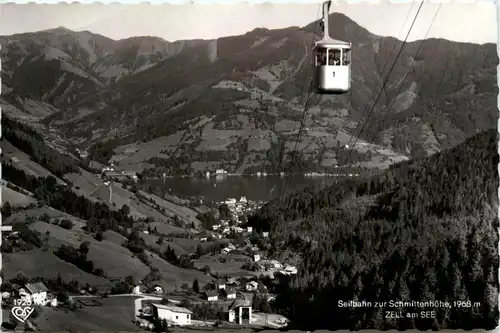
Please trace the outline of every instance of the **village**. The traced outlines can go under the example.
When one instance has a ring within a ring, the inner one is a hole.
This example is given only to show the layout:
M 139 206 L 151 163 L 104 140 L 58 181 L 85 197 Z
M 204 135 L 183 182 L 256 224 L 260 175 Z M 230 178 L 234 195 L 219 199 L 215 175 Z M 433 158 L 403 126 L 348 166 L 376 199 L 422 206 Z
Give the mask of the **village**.
M 246 214 L 261 207 L 264 202 L 253 202 L 243 197 L 238 200 L 231 198 L 215 204 L 227 207 L 228 213 L 225 219 L 220 219 L 212 226 L 212 230 L 203 230 L 192 237 L 198 239 L 201 243 L 213 240 L 223 240 L 225 245 L 215 249 L 210 253 L 205 253 L 197 260 L 193 260 L 196 269 L 204 271 L 208 259 L 216 262 L 222 270 L 207 270 L 206 275 L 212 278 L 211 282 L 200 286 L 198 281 L 187 281 L 181 290 L 167 291 L 160 285 L 147 285 L 141 281 L 131 288 L 129 293 L 111 293 L 109 290 L 103 293 L 82 289 L 79 294 L 68 295 L 65 300 L 55 293 L 51 293 L 43 282 L 27 283 L 11 293 L 2 292 L 3 308 L 7 304 L 13 305 L 16 300 L 41 308 L 60 308 L 83 309 L 102 306 L 108 299 L 133 305 L 133 315 L 131 319 L 140 329 L 151 330 L 159 325 L 167 327 L 178 326 L 186 327 L 195 326 L 223 326 L 281 328 L 287 325 L 288 319 L 278 314 L 272 313 L 272 305 L 276 297 L 274 290 L 279 276 L 288 276 L 297 274 L 297 268 L 289 263 L 267 258 L 269 232 L 258 233 L 249 226 L 244 227 Z M 233 268 L 231 272 L 224 273 L 224 269 L 230 270 L 231 264 Z M 30 325 L 29 319 L 24 325 Z
M 231 198 L 216 204 L 228 206 L 230 219 L 221 219 L 220 223 L 212 225 L 212 230 L 204 230 L 196 236 L 201 242 L 213 239 L 230 239 L 239 238 L 238 242 L 230 242 L 217 253 L 208 254 L 208 256 L 217 256 L 222 263 L 226 263 L 233 256 L 238 257 L 247 256 L 250 260 L 244 261 L 243 267 L 247 272 L 228 273 L 215 279 L 201 290 L 193 282 L 193 288 L 186 292 L 165 294 L 160 286 L 155 286 L 154 294 L 162 296 L 156 298 L 144 294 L 147 290 L 145 286 L 139 285 L 135 287 L 133 293 L 137 295 L 146 295 L 137 311 L 137 324 L 146 328 L 151 328 L 156 320 L 160 320 L 171 326 L 198 326 L 231 324 L 236 325 L 257 326 L 271 328 L 281 328 L 287 325 L 288 320 L 283 316 L 271 312 L 271 305 L 277 296 L 271 292 L 275 279 L 278 275 L 287 276 L 297 274 L 297 268 L 292 265 L 267 258 L 265 250 L 252 243 L 252 237 L 255 233 L 252 227 L 241 227 L 245 223 L 241 218 L 250 212 L 260 208 L 263 202 L 254 202 L 242 197 L 238 200 Z M 269 232 L 262 232 L 258 238 L 265 240 L 269 237 Z

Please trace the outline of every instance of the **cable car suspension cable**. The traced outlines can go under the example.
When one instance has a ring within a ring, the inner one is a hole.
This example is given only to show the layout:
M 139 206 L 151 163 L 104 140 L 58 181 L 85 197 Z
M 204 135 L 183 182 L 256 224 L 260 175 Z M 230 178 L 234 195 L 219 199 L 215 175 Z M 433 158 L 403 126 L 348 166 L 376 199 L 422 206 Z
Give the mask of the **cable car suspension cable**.
M 311 77 L 308 91 L 300 123 L 299 130 L 297 137 L 289 166 L 288 171 L 293 167 L 295 160 L 296 152 L 303 128 L 305 120 L 305 116 L 309 107 L 313 90 L 313 85 L 314 81 Z M 286 195 L 290 180 L 291 180 L 291 173 L 286 171 L 286 165 L 285 168 L 285 183 L 283 192 L 280 199 L 284 199 Z M 319 19 L 319 15 L 322 7 L 322 3 L 320 3 L 318 10 L 317 18 L 311 41 L 311 46 L 313 45 L 315 33 L 321 20 Z M 306 73 L 302 91 L 302 97 L 304 94 L 304 89 L 306 85 L 310 66 L 306 67 Z M 293 133 L 294 133 L 296 128 L 294 124 Z
M 411 62 L 409 66 L 410 69 L 415 62 L 424 44 L 424 43 L 427 39 L 431 29 L 433 25 L 442 6 L 442 2 L 440 2 L 438 7 L 430 24 L 422 41 L 421 41 L 416 53 Z M 387 110 L 384 112 L 384 116 L 382 120 L 378 124 L 383 124 L 387 118 L 394 105 L 396 101 L 396 97 L 394 98 L 391 103 Z M 411 70 L 408 70 L 402 80 L 398 90 L 396 94 L 394 95 L 397 97 L 401 92 L 405 82 Z
M 369 112 L 360 129 L 352 145 L 350 144 L 351 140 L 349 140 L 349 152 L 343 162 L 341 166 L 341 175 L 345 168 L 345 164 L 350 157 L 354 148 L 354 147 L 363 131 L 379 100 L 382 95 L 391 75 L 407 42 L 407 40 L 412 30 L 420 12 L 424 2 L 422 1 L 414 18 L 408 31 L 401 47 L 397 55 L 383 84 L 382 88 Z
M 398 43 L 395 43 L 381 70 L 378 72 L 380 72 L 382 77 L 383 77 L 386 70 L 393 55 L 396 50 Z M 415 2 L 412 2 L 412 3 L 401 28 L 398 35 L 398 39 L 401 39 L 401 36 L 411 14 Z M 371 97 L 369 99 L 369 103 L 367 103 L 364 111 L 363 114 L 368 110 L 370 104 L 374 101 L 375 93 L 372 93 Z M 349 121 L 349 119 L 347 118 L 342 125 L 337 128 L 342 129 Z M 339 152 L 340 148 L 341 147 L 337 147 L 336 155 L 337 157 Z
M 403 24 L 399 32 L 398 37 L 400 37 L 410 17 L 414 4 L 414 2 L 412 2 L 405 19 Z M 396 49 L 397 45 L 398 44 L 395 44 L 392 49 L 384 64 L 381 71 L 382 75 L 385 71 L 388 65 L 390 60 Z M 301 123 L 301 127 L 303 127 L 305 120 L 305 115 L 304 113 Z M 343 124 L 343 125 L 339 127 L 340 129 L 344 127 L 347 123 L 350 120 L 346 119 Z M 293 154 L 296 155 L 297 153 L 296 151 L 298 147 L 298 141 L 295 146 Z M 334 156 L 339 156 L 340 149 L 340 145 L 336 151 L 336 155 Z M 368 100 L 372 101 L 374 100 L 374 96 L 375 94 L 374 93 L 370 99 Z M 367 104 L 364 113 L 368 110 L 369 104 Z M 306 149 L 306 147 L 302 148 L 299 153 Z M 287 186 L 285 183 L 285 193 L 286 191 Z M 299 131 L 299 140 L 301 133 L 299 129 Z M 294 129 L 295 131 L 295 126 Z

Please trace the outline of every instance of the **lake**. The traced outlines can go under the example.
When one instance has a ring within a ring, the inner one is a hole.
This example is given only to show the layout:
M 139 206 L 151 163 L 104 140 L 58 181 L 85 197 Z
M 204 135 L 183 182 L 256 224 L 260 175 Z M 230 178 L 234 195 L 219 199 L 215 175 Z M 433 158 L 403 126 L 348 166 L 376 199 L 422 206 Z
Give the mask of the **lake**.
M 205 200 L 210 202 L 217 201 L 222 201 L 228 198 L 234 198 L 238 199 L 243 196 L 252 201 L 268 201 L 281 195 L 284 190 L 287 177 L 283 177 L 276 175 L 263 177 L 251 176 L 215 176 L 208 178 L 171 178 L 148 180 L 152 185 L 162 187 L 169 189 L 171 194 L 182 197 L 191 196 L 203 196 Z M 289 180 L 287 194 L 308 186 L 314 186 L 323 187 L 333 184 L 338 177 L 327 176 L 321 177 L 307 177 L 300 175 L 290 177 Z

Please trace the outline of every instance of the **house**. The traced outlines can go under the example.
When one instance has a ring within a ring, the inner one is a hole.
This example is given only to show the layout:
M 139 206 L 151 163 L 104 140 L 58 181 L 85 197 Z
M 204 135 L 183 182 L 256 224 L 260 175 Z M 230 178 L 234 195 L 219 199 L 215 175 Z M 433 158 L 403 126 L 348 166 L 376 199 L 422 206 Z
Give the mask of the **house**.
M 133 294 L 137 294 L 138 295 L 142 294 L 141 288 L 142 287 L 138 285 L 134 287 L 132 291 Z
M 218 293 L 214 291 L 207 291 L 203 293 L 207 301 L 218 301 Z
M 230 198 L 228 199 L 224 202 L 228 205 L 235 205 L 236 203 L 236 199 L 234 198 Z
M 244 196 L 242 196 L 239 201 L 241 203 L 247 203 L 247 198 Z
M 154 293 L 157 294 L 163 294 L 164 292 L 163 288 L 160 286 L 156 285 L 154 288 Z
M 261 258 L 259 254 L 255 254 L 253 255 L 254 259 L 254 262 L 258 262 Z
M 48 301 L 48 305 L 50 305 L 52 307 L 57 307 L 58 305 L 58 301 L 56 297 L 53 298 L 52 298 Z
M 37 282 L 35 283 L 30 283 L 26 285 L 26 289 L 27 291 L 30 295 L 32 303 L 36 305 L 45 305 L 47 302 L 47 294 L 48 288 L 41 282 Z
M 282 267 L 281 263 L 276 260 L 271 260 L 271 264 L 274 268 L 278 268 L 278 269 Z
M 246 284 L 245 289 L 248 291 L 253 291 L 257 290 L 258 284 L 256 281 L 251 281 Z
M 251 301 L 246 300 L 236 299 L 232 304 L 227 307 L 226 314 L 226 318 L 229 322 L 236 323 L 242 325 L 246 325 L 251 324 L 252 310 Z
M 262 237 L 264 238 L 268 238 L 269 236 L 269 232 L 262 232 Z
M 187 325 L 191 325 L 191 318 L 192 312 L 186 308 L 170 305 L 156 304 L 152 304 L 153 316 L 161 320 L 166 320 L 168 324 L 182 326 Z
M 221 254 L 226 255 L 230 253 L 232 251 L 227 247 L 225 249 L 224 247 L 221 251 Z
M 253 231 L 253 227 L 249 226 L 248 228 L 247 226 L 247 232 L 252 233 Z
M 234 288 L 230 288 L 230 287 L 224 290 L 225 295 L 227 299 L 236 299 L 237 292 L 236 291 Z
M 297 268 L 295 266 L 287 265 L 285 268 L 285 272 L 287 272 L 289 274 L 294 275 L 292 274 L 297 274 Z
M 226 281 L 223 279 L 219 279 L 216 283 L 217 287 L 219 290 L 227 288 L 226 287 Z

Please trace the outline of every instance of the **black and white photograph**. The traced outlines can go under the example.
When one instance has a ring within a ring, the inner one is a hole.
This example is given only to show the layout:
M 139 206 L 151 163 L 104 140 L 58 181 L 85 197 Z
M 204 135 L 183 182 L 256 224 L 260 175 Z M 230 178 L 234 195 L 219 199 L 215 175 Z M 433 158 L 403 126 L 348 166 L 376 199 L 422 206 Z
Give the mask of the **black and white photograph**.
M 132 4 L 112 3 L 0 4 L 1 88 L 1 332 L 114 332 L 237 333 L 332 330 L 493 330 L 499 324 L 499 205 L 497 4 L 493 1 L 461 2 L 320 2 Z

